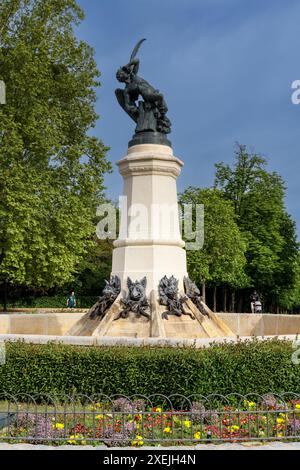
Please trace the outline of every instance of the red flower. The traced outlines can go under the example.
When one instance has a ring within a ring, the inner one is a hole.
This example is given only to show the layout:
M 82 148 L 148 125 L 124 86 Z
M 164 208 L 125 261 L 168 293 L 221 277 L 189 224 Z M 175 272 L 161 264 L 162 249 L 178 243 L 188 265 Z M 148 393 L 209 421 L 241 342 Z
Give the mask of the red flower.
M 72 427 L 71 434 L 84 434 L 88 431 L 88 427 L 87 429 L 86 426 L 80 423 L 77 423 L 73 429 Z

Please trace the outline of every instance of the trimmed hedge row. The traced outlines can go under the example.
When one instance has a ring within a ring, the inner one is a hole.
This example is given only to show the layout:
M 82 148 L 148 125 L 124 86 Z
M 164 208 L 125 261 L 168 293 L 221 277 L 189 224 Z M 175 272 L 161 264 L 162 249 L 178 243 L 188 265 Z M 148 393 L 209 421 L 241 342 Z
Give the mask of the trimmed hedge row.
M 68 294 L 64 295 L 49 296 L 39 297 L 28 297 L 23 299 L 19 299 L 15 301 L 8 302 L 8 308 L 66 308 L 66 304 L 68 296 Z M 77 308 L 90 308 L 97 301 L 99 297 L 95 296 L 76 296 L 76 300 Z M 3 306 L 0 301 L 0 307 L 3 308 Z
M 91 347 L 71 346 L 59 344 L 35 345 L 21 342 L 7 343 L 5 365 L 0 366 L 0 392 L 21 393 L 65 393 L 69 394 L 82 393 L 89 395 L 101 392 L 108 394 L 121 394 L 130 395 L 136 393 L 148 395 L 155 393 L 169 394 L 178 393 L 188 395 L 194 393 L 208 394 L 213 393 L 228 394 L 233 392 L 242 394 L 251 393 L 262 393 L 300 392 L 300 365 L 294 365 L 291 359 L 293 348 L 291 342 L 273 339 L 260 342 L 255 340 L 233 344 L 214 345 L 205 349 L 157 347 Z

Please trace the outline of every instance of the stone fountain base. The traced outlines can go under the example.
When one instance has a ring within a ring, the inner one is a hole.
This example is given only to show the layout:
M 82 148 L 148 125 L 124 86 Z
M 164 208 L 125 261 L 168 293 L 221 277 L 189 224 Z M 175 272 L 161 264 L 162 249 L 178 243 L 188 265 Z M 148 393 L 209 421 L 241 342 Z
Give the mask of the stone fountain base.
M 94 336 L 99 337 L 103 336 L 114 337 L 145 338 L 151 337 L 156 338 L 191 338 L 189 339 L 235 336 L 235 334 L 226 324 L 226 323 L 215 314 L 202 302 L 203 310 L 205 314 L 201 313 L 190 299 L 185 304 L 185 310 L 195 317 L 193 320 L 189 315 L 175 316 L 177 315 L 169 315 L 168 319 L 163 319 L 162 314 L 167 308 L 159 304 L 157 291 L 152 291 L 150 297 L 150 308 L 151 316 L 150 320 L 144 317 L 131 312 L 127 318 L 121 318 L 117 319 L 123 308 L 121 304 L 121 297 L 120 295 L 107 311 L 102 319 L 99 317 L 94 319 L 90 317 L 94 307 L 86 314 L 64 334 L 68 336 Z
M 171 330 L 179 319 L 169 317 L 169 320 L 164 320 L 163 324 L 167 337 L 152 336 L 142 337 L 141 332 L 137 338 L 134 332 L 130 331 L 132 318 L 127 319 L 127 335 L 125 329 L 124 321 L 121 322 L 120 327 L 124 332 L 124 336 L 111 336 L 107 335 L 99 336 L 92 335 L 101 322 L 100 318 L 90 322 L 87 310 L 76 311 L 63 309 L 52 311 L 52 309 L 37 309 L 36 313 L 31 313 L 24 308 L 21 312 L 12 311 L 0 314 L 0 343 L 4 341 L 24 341 L 29 343 L 42 344 L 53 342 L 67 344 L 91 346 L 110 346 L 117 345 L 138 346 L 153 345 L 178 347 L 193 345 L 197 348 L 208 346 L 213 342 L 221 343 L 225 341 L 236 342 L 237 340 L 262 339 L 273 338 L 296 341 L 300 333 L 300 315 L 274 314 L 267 313 L 261 314 L 239 313 L 212 313 L 212 319 L 216 324 L 220 321 L 227 326 L 234 333 L 234 337 L 223 334 L 219 337 L 209 337 L 203 333 L 203 337 L 195 337 L 192 332 L 190 337 L 186 337 L 185 317 L 176 326 L 182 326 L 182 337 L 176 328 L 176 335 L 171 337 Z M 67 335 L 71 331 L 76 331 L 73 336 Z M 195 321 L 191 320 L 194 328 L 195 328 Z M 202 326 L 207 327 L 207 320 Z M 87 333 L 90 327 L 91 334 Z M 118 307 L 116 313 L 120 312 Z M 83 335 L 78 335 L 81 331 Z

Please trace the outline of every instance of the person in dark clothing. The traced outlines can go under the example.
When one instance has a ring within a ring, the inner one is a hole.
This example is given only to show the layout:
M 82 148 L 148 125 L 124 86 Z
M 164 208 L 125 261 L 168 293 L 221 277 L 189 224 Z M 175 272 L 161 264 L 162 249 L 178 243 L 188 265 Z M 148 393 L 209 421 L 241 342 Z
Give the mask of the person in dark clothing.
M 70 308 L 75 308 L 76 306 L 76 302 L 75 293 L 73 290 L 67 300 L 67 307 Z
M 250 294 L 251 308 L 251 313 L 261 313 L 261 304 L 260 297 L 256 290 L 255 289 L 251 295 Z

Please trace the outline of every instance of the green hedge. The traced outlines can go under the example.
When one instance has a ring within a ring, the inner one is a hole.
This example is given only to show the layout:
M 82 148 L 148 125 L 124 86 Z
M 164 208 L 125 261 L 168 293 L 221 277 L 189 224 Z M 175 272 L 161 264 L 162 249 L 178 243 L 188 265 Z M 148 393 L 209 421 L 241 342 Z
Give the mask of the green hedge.
M 293 365 L 291 358 L 293 351 L 291 342 L 273 339 L 260 342 L 256 340 L 234 344 L 213 345 L 209 348 L 198 350 L 190 348 L 148 347 L 86 347 L 57 344 L 37 345 L 21 343 L 7 343 L 7 360 L 5 365 L 0 366 L 0 392 L 21 393 L 83 393 L 88 395 L 99 392 L 109 394 L 123 394 L 128 395 L 136 393 L 148 395 L 154 393 L 170 394 L 175 393 L 185 394 L 200 393 L 205 395 L 211 393 L 229 394 L 233 392 L 243 394 L 254 392 L 261 394 L 268 392 L 300 392 L 300 365 Z
M 49 296 L 37 297 L 27 297 L 23 299 L 19 299 L 13 302 L 9 302 L 8 305 L 9 308 L 66 308 L 66 304 L 68 296 L 68 294 L 64 295 Z M 76 296 L 76 303 L 77 308 L 90 308 L 97 301 L 99 297 L 95 296 Z M 4 307 L 3 306 L 0 302 L 0 307 Z

